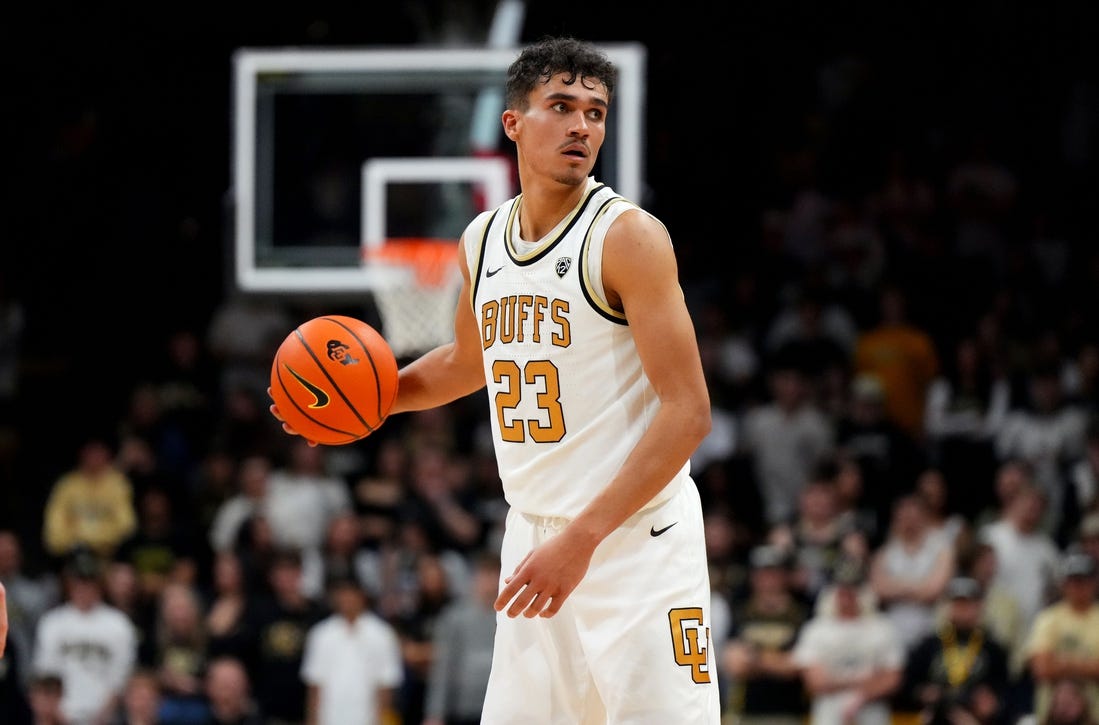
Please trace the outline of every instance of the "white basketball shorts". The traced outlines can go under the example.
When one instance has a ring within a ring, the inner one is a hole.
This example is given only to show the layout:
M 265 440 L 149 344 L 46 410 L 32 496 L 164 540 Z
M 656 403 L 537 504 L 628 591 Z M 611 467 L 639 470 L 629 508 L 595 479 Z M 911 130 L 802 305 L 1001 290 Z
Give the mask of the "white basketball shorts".
M 718 725 L 720 719 L 718 681 L 709 633 L 710 591 L 701 506 L 696 486 L 688 479 L 680 492 L 661 505 L 637 513 L 603 541 L 596 550 L 586 576 L 553 618 L 498 615 L 493 660 L 482 720 L 483 725 Z M 568 521 L 535 517 L 513 510 L 508 514 L 501 552 L 502 577 L 511 574 L 521 559 L 534 547 L 557 534 Z

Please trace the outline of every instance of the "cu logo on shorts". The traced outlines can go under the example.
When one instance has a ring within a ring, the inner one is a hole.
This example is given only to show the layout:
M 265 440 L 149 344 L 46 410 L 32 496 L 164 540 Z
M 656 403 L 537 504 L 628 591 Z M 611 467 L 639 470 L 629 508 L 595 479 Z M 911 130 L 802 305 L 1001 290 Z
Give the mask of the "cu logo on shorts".
M 707 653 L 709 645 L 709 628 L 703 623 L 703 610 L 699 607 L 674 609 L 669 611 L 669 619 L 674 655 L 677 664 L 684 667 L 690 667 L 692 679 L 696 684 L 707 684 L 711 682 Z

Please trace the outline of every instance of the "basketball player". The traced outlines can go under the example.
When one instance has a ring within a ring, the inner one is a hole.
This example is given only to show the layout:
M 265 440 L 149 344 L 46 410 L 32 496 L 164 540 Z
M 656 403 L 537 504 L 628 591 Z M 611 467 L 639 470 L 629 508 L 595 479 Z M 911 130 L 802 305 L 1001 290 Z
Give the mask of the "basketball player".
M 507 71 L 502 129 L 516 145 L 521 194 L 476 217 L 463 232 L 458 254 L 463 280 L 452 342 L 431 350 L 402 369 L 394 413 L 440 406 L 487 387 L 495 452 L 509 509 L 501 552 L 504 576 L 495 606 L 500 613 L 482 722 L 492 725 L 516 722 L 711 725 L 719 723 L 718 681 L 710 638 L 709 585 L 700 499 L 689 473 L 689 457 L 710 429 L 710 405 L 693 327 L 678 279 L 677 264 L 668 232 L 660 221 L 590 176 L 605 136 L 618 70 L 593 46 L 570 38 L 554 38 L 527 47 Z

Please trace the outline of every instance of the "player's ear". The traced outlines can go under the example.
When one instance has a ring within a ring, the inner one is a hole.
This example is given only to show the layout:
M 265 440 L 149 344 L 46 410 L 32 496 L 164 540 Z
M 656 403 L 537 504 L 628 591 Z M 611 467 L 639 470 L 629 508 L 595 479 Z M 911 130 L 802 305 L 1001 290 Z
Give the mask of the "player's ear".
M 504 130 L 509 139 L 513 141 L 517 140 L 517 132 L 520 121 L 520 114 L 511 109 L 507 109 L 502 114 L 501 119 Z

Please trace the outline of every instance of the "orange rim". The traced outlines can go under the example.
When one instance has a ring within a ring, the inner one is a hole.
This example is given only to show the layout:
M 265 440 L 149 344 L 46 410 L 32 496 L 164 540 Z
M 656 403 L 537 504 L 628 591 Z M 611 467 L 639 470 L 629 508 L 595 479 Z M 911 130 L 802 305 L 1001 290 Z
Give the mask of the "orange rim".
M 403 266 L 414 267 L 417 284 L 427 286 L 438 286 L 447 278 L 457 258 L 457 241 L 452 239 L 415 237 L 411 238 L 389 238 L 381 246 L 367 248 L 363 255 L 368 261 Z

